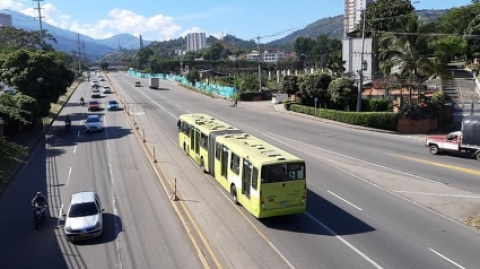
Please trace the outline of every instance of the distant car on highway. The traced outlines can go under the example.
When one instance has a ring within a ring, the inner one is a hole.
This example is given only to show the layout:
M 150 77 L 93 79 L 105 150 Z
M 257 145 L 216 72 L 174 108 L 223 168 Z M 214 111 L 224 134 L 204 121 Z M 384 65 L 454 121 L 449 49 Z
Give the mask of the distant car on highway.
M 86 120 L 85 122 L 86 132 L 97 131 L 102 131 L 103 129 L 102 123 L 99 115 L 89 115 Z
M 73 194 L 71 198 L 67 213 L 63 214 L 65 218 L 64 228 L 67 240 L 70 241 L 80 241 L 101 236 L 103 232 L 103 215 L 104 209 L 102 209 L 101 202 L 98 196 L 95 192 L 79 192 Z
M 117 101 L 115 100 L 110 100 L 109 102 L 108 100 L 107 106 L 107 110 L 111 111 L 113 110 L 117 110 L 119 109 L 119 105 Z
M 100 98 L 101 96 L 100 90 L 96 89 L 92 90 L 91 94 L 91 98 Z
M 103 93 L 105 94 L 109 93 L 108 94 L 112 92 L 110 87 L 108 86 L 103 86 Z
M 105 78 L 102 76 L 100 76 L 98 77 L 99 81 L 105 81 Z
M 99 81 L 97 80 L 92 80 L 91 83 L 91 87 L 99 87 L 100 85 Z
M 96 101 L 90 101 L 88 104 L 88 111 L 98 111 L 100 108 L 99 103 Z

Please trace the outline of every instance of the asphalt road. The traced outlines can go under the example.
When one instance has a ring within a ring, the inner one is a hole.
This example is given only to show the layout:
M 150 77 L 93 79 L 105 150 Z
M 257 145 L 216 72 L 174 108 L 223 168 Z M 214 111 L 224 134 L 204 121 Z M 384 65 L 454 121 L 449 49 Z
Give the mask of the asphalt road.
M 30 159 L 0 204 L 0 269 L 39 268 L 202 268 L 200 261 L 184 229 L 172 208 L 154 173 L 131 130 L 128 122 L 122 111 L 111 112 L 104 110 L 96 113 L 101 115 L 105 128 L 103 132 L 85 134 L 82 121 L 86 119 L 87 111 L 86 107 L 81 107 L 78 100 L 82 96 L 89 100 L 89 87 L 85 81 L 78 88 L 52 128 L 52 132 L 46 136 L 45 141 L 33 153 Z M 69 243 L 65 239 L 60 216 L 68 207 L 71 194 L 88 190 L 96 191 L 104 205 L 104 233 L 100 238 L 79 243 Z M 39 230 L 35 230 L 30 207 L 30 202 L 37 190 L 43 191 L 49 200 L 49 210 L 47 219 L 40 226 Z M 64 128 L 63 120 L 66 113 L 70 114 L 72 121 L 72 127 L 68 132 Z M 115 98 L 114 95 L 106 95 L 99 100 L 104 108 L 107 101 Z
M 381 187 L 376 182 L 392 181 L 391 185 L 422 191 L 435 181 L 449 184 L 437 184 L 438 188 L 452 188 L 480 192 L 480 179 L 477 174 L 478 164 L 472 160 L 446 156 L 430 156 L 422 141 L 413 138 L 355 130 L 308 120 L 299 117 L 240 104 L 237 108 L 228 107 L 228 102 L 200 95 L 176 86 L 171 82 L 162 81 L 160 90 L 151 90 L 146 87 L 134 88 L 133 83 L 134 79 L 125 74 L 116 73 L 109 75 L 115 83 L 121 86 L 119 90 L 132 109 L 144 112 L 175 141 L 176 135 L 176 117 L 186 112 L 203 112 L 231 123 L 307 160 L 309 180 L 308 213 L 279 220 L 253 221 L 295 268 L 478 268 L 479 233 L 433 211 L 410 202 L 394 192 Z M 324 244 L 333 239 L 336 245 Z M 146 79 L 141 79 L 143 85 L 148 85 Z

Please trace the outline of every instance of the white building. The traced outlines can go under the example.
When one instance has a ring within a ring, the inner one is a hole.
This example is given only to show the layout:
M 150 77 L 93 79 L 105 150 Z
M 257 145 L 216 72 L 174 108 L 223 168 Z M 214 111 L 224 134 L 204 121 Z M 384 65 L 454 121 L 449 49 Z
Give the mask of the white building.
M 284 59 L 285 59 L 285 52 L 281 52 L 278 50 L 265 50 L 263 54 L 263 61 L 265 62 L 276 63 Z
M 359 77 L 359 73 L 362 69 L 361 57 L 362 55 L 362 38 L 346 38 L 342 40 L 342 58 L 345 63 L 344 67 L 346 72 L 352 72 L 357 80 Z M 363 50 L 363 59 L 366 64 L 367 68 L 366 70 L 363 70 L 364 84 L 368 83 L 372 81 L 378 69 L 377 64 L 377 57 L 375 44 L 372 38 L 365 38 L 365 44 Z
M 372 0 L 345 0 L 345 4 L 344 25 L 344 36 L 356 30 L 357 25 L 358 25 L 362 17 L 362 11 L 366 9 L 367 5 L 374 1 Z
M 204 33 L 190 33 L 186 35 L 185 40 L 186 38 L 187 51 L 197 51 L 203 49 L 207 47 L 206 40 L 206 34 Z
M 11 15 L 7 14 L 0 13 L 0 27 L 12 27 L 12 19 Z
M 260 53 L 258 51 L 254 50 L 252 52 L 247 54 L 246 56 L 246 60 L 251 61 L 258 61 L 260 58 Z

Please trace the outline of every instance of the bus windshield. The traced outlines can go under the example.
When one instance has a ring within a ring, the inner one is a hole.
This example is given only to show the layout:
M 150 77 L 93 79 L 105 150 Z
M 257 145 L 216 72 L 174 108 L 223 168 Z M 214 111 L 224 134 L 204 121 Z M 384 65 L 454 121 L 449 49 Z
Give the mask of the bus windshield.
M 300 180 L 305 179 L 305 163 L 291 163 L 289 164 L 282 164 L 270 165 L 262 166 L 261 175 L 261 183 L 271 183 L 291 181 Z

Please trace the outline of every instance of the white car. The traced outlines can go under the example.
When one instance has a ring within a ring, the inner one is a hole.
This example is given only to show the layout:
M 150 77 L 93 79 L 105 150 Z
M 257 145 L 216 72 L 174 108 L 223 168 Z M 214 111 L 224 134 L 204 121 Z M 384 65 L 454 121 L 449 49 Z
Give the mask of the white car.
M 111 93 L 111 88 L 108 86 L 104 86 L 103 89 L 103 93 L 108 94 L 106 93 Z
M 84 240 L 101 236 L 103 229 L 103 216 L 104 208 L 103 210 L 98 195 L 94 192 L 79 192 L 73 194 L 71 198 L 68 210 L 63 216 L 65 217 L 64 230 L 68 241 L 77 241 Z
M 100 90 L 94 89 L 96 90 L 92 90 L 91 94 L 91 98 L 100 98 L 101 96 Z
M 97 80 L 92 80 L 91 83 L 91 87 L 99 87 L 100 85 L 99 81 Z
M 100 133 L 103 129 L 102 122 L 99 115 L 88 115 L 88 116 L 85 122 L 86 132 L 99 131 Z

